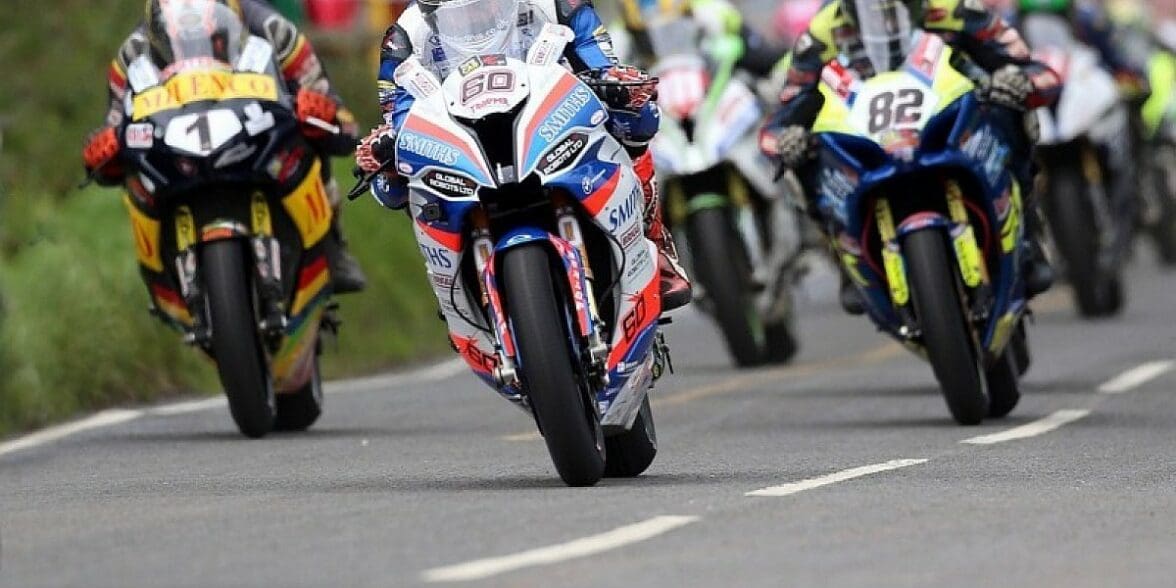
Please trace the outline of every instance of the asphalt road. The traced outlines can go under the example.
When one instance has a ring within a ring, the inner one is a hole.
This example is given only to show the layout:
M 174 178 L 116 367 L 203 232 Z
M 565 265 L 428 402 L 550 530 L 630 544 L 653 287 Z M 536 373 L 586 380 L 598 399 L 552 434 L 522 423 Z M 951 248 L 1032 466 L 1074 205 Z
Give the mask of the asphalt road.
M 952 424 L 927 366 L 878 335 L 865 320 L 839 314 L 827 278 L 811 284 L 802 322 L 804 352 L 789 368 L 734 371 L 705 319 L 687 313 L 668 329 L 678 371 L 656 387 L 654 408 L 662 452 L 646 475 L 634 480 L 605 480 L 595 488 L 569 489 L 561 485 L 529 420 L 452 363 L 413 373 L 334 385 L 323 420 L 310 432 L 248 441 L 237 436 L 224 406 L 216 401 L 103 413 L 88 421 L 0 445 L 0 587 L 70 586 L 401 586 L 462 581 L 481 586 L 1171 586 L 1176 568 L 1176 428 L 1176 274 L 1163 274 L 1142 255 L 1130 271 L 1130 303 L 1121 319 L 1093 323 L 1077 321 L 1064 293 L 1043 297 L 1030 335 L 1035 356 L 1022 403 L 1010 418 L 966 429 Z

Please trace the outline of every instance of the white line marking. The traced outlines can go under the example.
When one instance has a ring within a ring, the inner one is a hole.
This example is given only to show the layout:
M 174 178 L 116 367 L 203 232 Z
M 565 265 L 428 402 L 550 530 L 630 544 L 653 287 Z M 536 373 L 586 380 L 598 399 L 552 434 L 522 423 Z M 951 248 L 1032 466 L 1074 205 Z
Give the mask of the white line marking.
M 1041 419 L 997 433 L 985 435 L 964 439 L 960 443 L 980 445 L 987 445 L 1028 438 L 1043 434 L 1059 428 L 1066 424 L 1083 418 L 1090 414 L 1090 410 L 1082 409 L 1067 409 L 1057 411 Z
M 466 364 L 460 358 L 453 359 L 407 372 L 395 373 L 327 382 L 325 386 L 325 392 L 330 393 L 359 392 L 381 391 L 389 388 L 413 384 L 429 383 L 441 381 L 464 371 Z
M 929 459 L 899 459 L 877 464 L 857 467 L 817 477 L 781 485 L 764 488 L 746 493 L 745 496 L 766 497 L 782 497 L 825 486 L 865 476 L 925 463 Z
M 620 527 L 607 532 L 578 539 L 568 542 L 525 551 L 511 555 L 481 559 L 459 564 L 426 570 L 422 574 L 422 579 L 427 582 L 453 582 L 477 580 L 524 568 L 545 565 L 593 555 L 643 541 L 699 520 L 698 516 L 659 516 L 634 524 Z
M 199 400 L 188 401 L 162 405 L 151 408 L 146 410 L 147 413 L 154 416 L 170 416 L 190 413 L 222 407 L 227 405 L 227 400 L 223 395 Z
M 1100 385 L 1098 391 L 1105 394 L 1120 394 L 1131 390 L 1155 378 L 1176 367 L 1176 361 L 1170 360 L 1159 360 L 1145 363 L 1128 370 Z
M 139 410 L 111 409 L 100 412 L 81 420 L 52 427 L 9 441 L 0 444 L 0 456 L 56 441 L 74 434 L 93 429 L 110 426 L 136 419 L 143 415 L 145 411 Z

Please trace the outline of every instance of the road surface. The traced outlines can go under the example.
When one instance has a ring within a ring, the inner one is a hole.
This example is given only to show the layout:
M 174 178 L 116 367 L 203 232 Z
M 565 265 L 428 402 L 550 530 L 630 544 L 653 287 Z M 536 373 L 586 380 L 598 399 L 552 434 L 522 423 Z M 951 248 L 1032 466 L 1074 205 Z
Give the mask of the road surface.
M 734 371 L 706 319 L 687 313 L 668 329 L 678 372 L 660 382 L 653 395 L 661 452 L 646 476 L 576 490 L 562 486 L 529 420 L 451 362 L 416 372 L 332 385 L 324 418 L 308 433 L 243 440 L 218 400 L 104 412 L 86 421 L 0 444 L 0 587 L 77 586 L 586 586 L 1171 586 L 1176 561 L 1176 275 L 1159 272 L 1143 254 L 1130 271 L 1130 301 L 1125 315 L 1113 321 L 1085 322 L 1076 319 L 1064 292 L 1043 297 L 1030 335 L 1035 356 L 1022 403 L 1009 418 L 966 429 L 952 424 L 927 365 L 876 334 L 866 320 L 840 314 L 827 276 L 809 285 L 802 323 L 803 351 L 791 367 Z

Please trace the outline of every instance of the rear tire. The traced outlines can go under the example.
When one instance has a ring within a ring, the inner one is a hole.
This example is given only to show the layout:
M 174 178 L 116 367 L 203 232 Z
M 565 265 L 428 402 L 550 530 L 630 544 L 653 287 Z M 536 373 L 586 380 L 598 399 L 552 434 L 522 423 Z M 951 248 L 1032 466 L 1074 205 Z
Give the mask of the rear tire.
M 730 353 L 738 366 L 744 367 L 758 365 L 765 360 L 764 342 L 766 338 L 765 330 L 748 287 L 750 280 L 750 269 L 736 233 L 728 217 L 727 208 L 706 208 L 691 214 L 687 220 L 687 233 L 694 273 L 711 300 L 714 316 Z
M 657 438 L 649 398 L 646 396 L 631 429 L 625 432 L 605 439 L 606 449 L 606 459 L 604 475 L 608 477 L 636 477 L 645 471 L 655 458 L 657 451 Z
M 1176 147 L 1166 146 L 1159 149 L 1156 158 L 1159 163 L 1154 171 L 1156 193 L 1160 204 L 1160 218 L 1156 225 L 1151 232 L 1156 244 L 1161 264 L 1165 266 L 1176 266 L 1176 170 L 1172 166 L 1176 165 Z
M 570 486 L 591 486 L 599 481 L 605 470 L 605 440 L 595 407 L 586 403 L 586 391 L 577 375 L 578 370 L 568 344 L 569 336 L 565 329 L 568 318 L 567 312 L 558 301 L 549 254 L 542 244 L 528 244 L 507 250 L 503 255 L 501 270 L 505 308 L 512 326 L 518 355 L 519 375 L 553 462 L 561 478 Z
M 276 418 L 274 428 L 280 431 L 306 431 L 322 415 L 323 397 L 322 384 L 318 357 L 316 352 L 312 377 L 306 384 L 293 393 L 276 394 Z
M 1018 404 L 1020 397 L 1018 377 L 1018 368 L 1014 350 L 1010 347 L 1005 349 L 993 366 L 986 370 L 985 377 L 989 394 L 989 403 L 988 418 L 1001 418 L 1007 416 Z
M 1097 242 L 1099 231 L 1089 199 L 1088 186 L 1079 169 L 1074 166 L 1064 166 L 1050 172 L 1049 222 L 1058 248 L 1065 261 L 1067 277 L 1073 290 L 1079 314 L 1084 317 L 1101 317 L 1113 314 L 1122 308 L 1122 288 L 1117 275 L 1104 275 L 1098 266 L 1099 250 Z
M 943 235 L 938 230 L 922 230 L 906 235 L 902 245 L 915 310 L 923 335 L 923 343 L 932 367 L 952 416 L 960 425 L 977 425 L 988 413 L 989 401 L 985 393 L 972 337 L 966 325 L 955 277 L 954 262 L 948 255 Z
M 261 438 L 273 429 L 276 411 L 274 394 L 252 304 L 251 279 L 245 260 L 246 249 L 237 240 L 222 240 L 203 244 L 200 254 L 200 266 L 207 295 L 212 346 L 220 379 L 228 400 L 231 415 L 241 433 L 250 438 Z
M 765 359 L 767 363 L 778 364 L 784 364 L 791 360 L 799 350 L 799 343 L 793 331 L 791 318 L 780 322 L 767 325 L 765 329 Z

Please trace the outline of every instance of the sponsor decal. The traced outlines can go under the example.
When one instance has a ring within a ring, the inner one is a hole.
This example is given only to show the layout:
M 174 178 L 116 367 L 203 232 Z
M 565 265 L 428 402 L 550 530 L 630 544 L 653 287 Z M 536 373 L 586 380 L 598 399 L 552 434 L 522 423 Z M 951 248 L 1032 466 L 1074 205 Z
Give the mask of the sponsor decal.
M 629 195 L 621 202 L 615 206 L 606 210 L 610 231 L 614 232 L 621 226 L 628 222 L 635 216 L 639 217 L 642 213 L 642 193 L 639 186 L 634 186 Z
M 134 149 L 148 149 L 154 146 L 154 125 L 151 123 L 135 123 L 127 126 L 125 134 L 125 142 L 128 147 Z
M 405 174 L 409 174 L 413 173 L 413 168 L 409 163 L 400 162 L 397 167 L 399 171 Z
M 833 167 L 826 167 L 821 170 L 819 185 L 819 191 L 827 197 L 837 200 L 843 200 L 853 193 L 856 187 L 856 178 L 852 178 L 839 168 Z
M 457 162 L 460 152 L 455 148 L 430 138 L 412 133 L 402 133 L 399 138 L 398 148 L 428 159 L 451 165 Z
M 597 185 L 603 178 L 606 172 L 603 168 L 598 173 L 593 176 L 584 176 L 582 183 L 582 190 L 585 195 L 592 194 L 595 190 Z
M 591 117 L 589 123 L 594 126 L 601 124 L 605 119 L 607 117 L 607 113 L 603 110 L 597 110 Z
M 578 155 L 582 152 L 588 141 L 588 135 L 581 133 L 573 133 L 544 154 L 541 160 L 541 174 L 550 175 L 555 172 L 565 168 L 573 162 Z
M 462 76 L 466 76 L 478 69 L 482 64 L 478 57 L 476 56 L 468 59 L 461 63 L 458 68 L 458 71 Z
M 619 239 L 623 249 L 626 249 L 635 242 L 639 240 L 643 235 L 643 227 L 638 224 L 634 224 L 621 235 Z
M 174 75 L 164 86 L 157 86 L 135 96 L 133 100 L 133 115 L 135 120 L 141 120 L 154 114 L 194 102 L 208 100 L 222 100 L 251 98 L 274 101 L 278 99 L 278 88 L 276 79 L 267 75 L 248 73 L 233 73 L 221 71 L 194 71 Z
M 419 246 L 422 254 L 427 264 L 434 268 L 445 269 L 452 269 L 454 264 L 450 256 L 450 252 L 443 248 L 430 246 L 426 244 L 420 244 Z
M 559 134 L 591 100 L 591 93 L 584 86 L 578 86 L 554 109 L 538 129 L 538 133 L 546 142 L 554 141 Z
M 424 175 L 422 179 L 426 185 L 445 196 L 456 198 L 472 197 L 476 194 L 477 184 L 472 180 L 461 175 L 438 170 L 433 170 Z
M 990 184 L 995 184 L 1003 173 L 1009 149 L 993 134 L 987 125 L 976 130 L 963 144 L 961 150 L 964 154 L 980 163 Z

